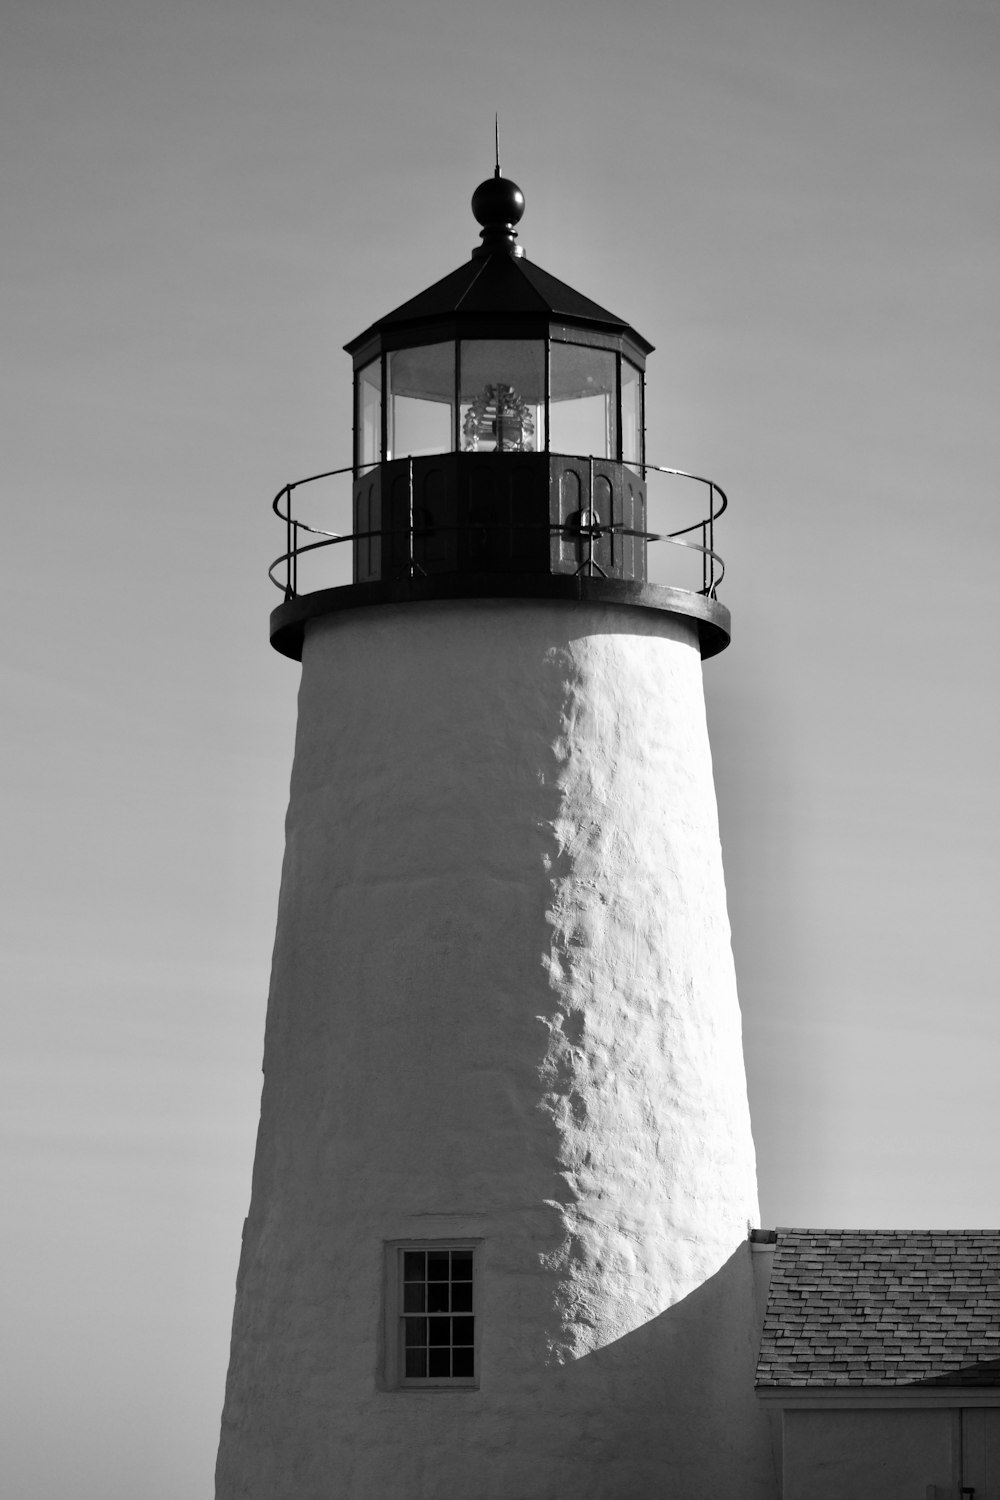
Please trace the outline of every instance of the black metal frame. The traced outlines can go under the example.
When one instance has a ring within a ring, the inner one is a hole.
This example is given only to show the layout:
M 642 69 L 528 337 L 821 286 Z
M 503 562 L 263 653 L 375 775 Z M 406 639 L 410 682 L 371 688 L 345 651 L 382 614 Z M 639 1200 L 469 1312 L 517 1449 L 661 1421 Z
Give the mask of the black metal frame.
M 360 436 L 357 424 L 359 376 L 375 362 L 379 367 L 381 402 L 379 459 L 385 462 L 388 449 L 390 392 L 389 361 L 392 354 L 432 345 L 454 345 L 454 382 L 451 451 L 462 452 L 460 424 L 462 377 L 462 344 L 487 340 L 539 343 L 543 347 L 544 379 L 545 443 L 538 451 L 550 452 L 551 384 L 551 348 L 556 343 L 608 352 L 616 355 L 616 451 L 609 458 L 621 460 L 623 439 L 622 368 L 627 361 L 640 375 L 642 415 L 640 438 L 642 458 L 645 454 L 645 355 L 634 338 L 536 318 L 520 321 L 503 321 L 494 316 L 466 320 L 451 320 L 396 332 L 393 338 L 378 337 L 355 351 L 353 379 L 353 450 L 356 464 L 361 463 L 358 449 Z

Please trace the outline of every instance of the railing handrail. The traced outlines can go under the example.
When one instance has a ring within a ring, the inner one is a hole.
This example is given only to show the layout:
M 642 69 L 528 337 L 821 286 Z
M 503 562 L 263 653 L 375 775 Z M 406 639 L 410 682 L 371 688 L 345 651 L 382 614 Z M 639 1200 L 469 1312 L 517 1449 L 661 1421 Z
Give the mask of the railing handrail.
M 287 526 L 287 550 L 273 561 L 268 570 L 268 577 L 289 599 L 297 594 L 297 560 L 300 555 L 338 543 L 406 536 L 413 537 L 412 493 L 408 526 L 346 533 L 330 531 L 294 517 L 291 512 L 292 491 L 318 481 L 350 474 L 356 476 L 380 467 L 378 462 L 361 465 L 348 465 L 314 474 L 288 483 L 279 490 L 272 502 L 272 510 Z M 725 575 L 725 562 L 714 549 L 714 522 L 728 509 L 728 497 L 720 485 L 706 477 L 675 468 L 640 461 L 623 461 L 623 466 L 641 472 L 644 479 L 647 473 L 654 472 L 703 484 L 709 489 L 709 510 L 706 516 L 669 533 L 656 533 L 612 523 L 600 524 L 591 533 L 592 537 L 612 533 L 643 538 L 647 542 L 667 542 L 701 553 L 703 558 L 703 593 L 713 598 Z M 566 526 L 550 521 L 519 523 L 520 530 L 548 529 L 550 535 L 564 532 Z M 581 455 L 541 453 L 540 457 L 565 457 L 591 465 L 619 461 Z M 468 530 L 468 525 L 436 523 L 435 530 L 441 532 Z M 297 538 L 300 530 L 322 539 L 300 545 Z M 281 564 L 287 565 L 285 583 L 274 575 Z M 690 532 L 702 531 L 702 542 L 685 540 Z M 412 488 L 413 456 L 403 456 L 397 461 L 409 461 Z M 287 508 L 280 508 L 284 498 Z

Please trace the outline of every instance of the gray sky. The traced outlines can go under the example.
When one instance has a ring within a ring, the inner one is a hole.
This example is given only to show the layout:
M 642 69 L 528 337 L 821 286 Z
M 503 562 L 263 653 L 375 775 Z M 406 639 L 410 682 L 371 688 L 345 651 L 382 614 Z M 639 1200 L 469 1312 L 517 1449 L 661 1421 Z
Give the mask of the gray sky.
M 4 1493 L 27 1500 L 197 1500 L 210 1495 L 242 1218 L 248 1203 L 267 984 L 298 671 L 267 648 L 268 563 L 283 545 L 268 500 L 284 481 L 350 460 L 350 363 L 340 346 L 374 319 L 462 262 L 476 239 L 468 198 L 491 167 L 493 109 L 501 111 L 502 161 L 528 198 L 520 235 L 532 260 L 626 318 L 658 346 L 649 369 L 649 457 L 718 478 L 732 498 L 720 535 L 735 642 L 706 672 L 765 1224 L 971 1227 L 998 1224 L 998 943 L 998 323 L 1000 7 L 990 0 L 679 0 L 675 4 L 449 0 L 342 8 L 312 0 L 7 0 L 2 53 L 5 547 L 1 657 L 6 718 L 2 1192 L 5 1209 Z

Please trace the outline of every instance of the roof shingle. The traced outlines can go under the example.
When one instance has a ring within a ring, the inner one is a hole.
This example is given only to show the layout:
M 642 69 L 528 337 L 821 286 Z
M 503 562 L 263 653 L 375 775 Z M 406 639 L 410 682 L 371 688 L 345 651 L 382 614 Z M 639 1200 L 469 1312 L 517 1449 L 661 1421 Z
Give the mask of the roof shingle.
M 758 1387 L 801 1386 L 1000 1385 L 1000 1231 L 869 1231 L 778 1229 L 756 1380 Z

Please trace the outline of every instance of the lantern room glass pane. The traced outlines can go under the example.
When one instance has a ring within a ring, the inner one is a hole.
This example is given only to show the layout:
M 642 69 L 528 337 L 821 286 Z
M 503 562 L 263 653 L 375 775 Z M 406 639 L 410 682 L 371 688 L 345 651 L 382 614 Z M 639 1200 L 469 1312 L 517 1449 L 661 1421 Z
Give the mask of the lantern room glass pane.
M 627 361 L 622 360 L 622 456 L 624 462 L 638 464 L 643 461 L 643 377 L 641 372 Z
M 544 347 L 543 341 L 515 340 L 466 340 L 461 346 L 460 448 L 466 452 L 532 452 L 545 450 Z
M 388 412 L 387 459 L 440 453 L 453 450 L 454 442 L 455 344 L 447 342 L 396 351 L 388 356 Z
M 382 398 L 381 383 L 381 360 L 375 360 L 358 372 L 356 384 L 356 403 L 357 463 L 361 466 L 377 463 L 380 459 Z
M 550 449 L 555 452 L 573 455 L 617 459 L 617 361 L 614 352 L 577 345 L 554 342 L 551 347 L 550 398 Z

